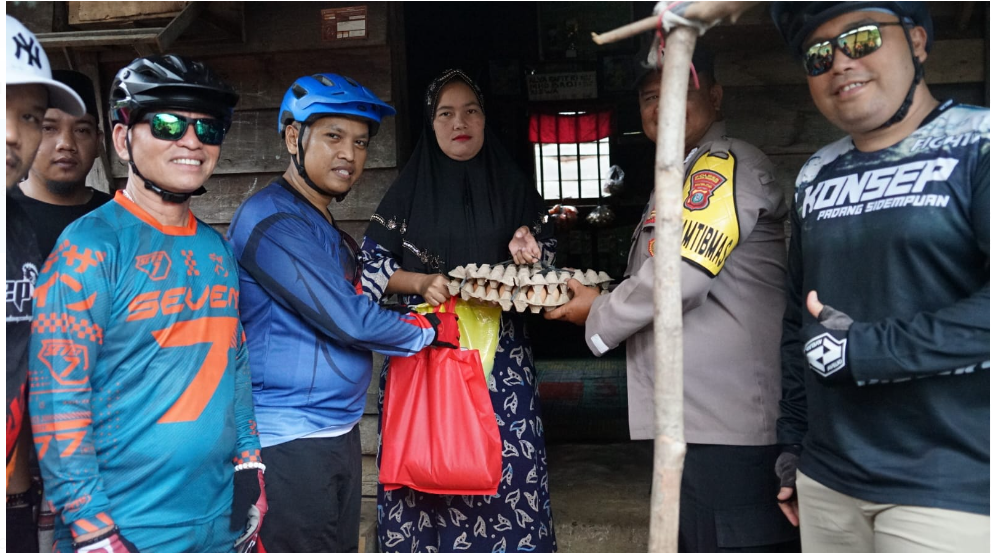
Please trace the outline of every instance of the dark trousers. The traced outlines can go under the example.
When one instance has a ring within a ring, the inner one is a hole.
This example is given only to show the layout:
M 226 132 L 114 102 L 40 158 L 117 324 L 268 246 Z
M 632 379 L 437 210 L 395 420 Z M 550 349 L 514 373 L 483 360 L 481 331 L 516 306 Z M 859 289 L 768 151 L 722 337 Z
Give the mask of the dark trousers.
M 790 525 L 777 505 L 778 480 L 773 470 L 778 453 L 778 446 L 731 446 L 688 444 L 681 487 L 679 553 L 791 553 L 800 551 L 798 529 Z
M 8 553 L 38 553 L 38 545 L 37 526 L 34 514 L 35 509 L 30 501 L 19 502 L 15 505 L 8 505 L 6 511 L 6 549 Z
M 361 500 L 361 451 L 359 430 L 356 425 L 348 434 L 332 438 L 305 438 L 262 449 L 262 458 L 266 466 L 265 480 L 269 510 L 263 522 L 260 539 L 268 553 L 356 553 L 358 547 Z

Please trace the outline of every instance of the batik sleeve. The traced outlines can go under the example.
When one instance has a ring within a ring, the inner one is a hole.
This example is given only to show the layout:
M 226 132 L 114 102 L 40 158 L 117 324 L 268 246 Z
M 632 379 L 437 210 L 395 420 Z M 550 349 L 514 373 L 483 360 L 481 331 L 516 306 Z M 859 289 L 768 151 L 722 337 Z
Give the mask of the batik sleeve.
M 365 237 L 362 242 L 360 255 L 362 263 L 362 273 L 361 277 L 362 293 L 372 298 L 375 303 L 381 302 L 385 295 L 385 291 L 391 278 L 400 267 L 390 251 L 376 243 L 373 239 Z

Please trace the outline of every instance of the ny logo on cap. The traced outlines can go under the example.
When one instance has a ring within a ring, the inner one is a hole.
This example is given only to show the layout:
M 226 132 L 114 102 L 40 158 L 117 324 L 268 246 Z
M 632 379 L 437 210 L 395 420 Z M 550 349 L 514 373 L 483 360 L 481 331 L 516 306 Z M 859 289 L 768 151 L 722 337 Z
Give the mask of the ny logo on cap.
M 21 32 L 12 38 L 17 48 L 15 56 L 20 61 L 22 51 L 27 52 L 28 58 L 28 64 L 36 66 L 39 69 L 43 69 L 40 57 L 40 48 L 35 42 L 33 38 L 29 39 L 25 39 Z

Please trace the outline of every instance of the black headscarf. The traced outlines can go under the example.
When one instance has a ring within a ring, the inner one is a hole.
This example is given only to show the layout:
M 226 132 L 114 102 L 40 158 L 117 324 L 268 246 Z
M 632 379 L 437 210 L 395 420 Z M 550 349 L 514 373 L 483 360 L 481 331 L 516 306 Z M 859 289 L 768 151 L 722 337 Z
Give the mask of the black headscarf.
M 503 262 L 511 258 L 508 246 L 515 230 L 527 225 L 538 241 L 552 237 L 553 225 L 545 223 L 546 209 L 532 181 L 523 173 L 492 131 L 486 125 L 482 149 L 469 161 L 457 161 L 448 157 L 440 148 L 431 124 L 441 89 L 452 80 L 461 80 L 473 90 L 484 114 L 483 96 L 474 82 L 459 70 L 447 70 L 427 87 L 425 102 L 426 125 L 410 160 L 384 197 L 371 219 L 366 236 L 391 252 L 403 269 L 423 273 L 446 272 L 459 265 Z

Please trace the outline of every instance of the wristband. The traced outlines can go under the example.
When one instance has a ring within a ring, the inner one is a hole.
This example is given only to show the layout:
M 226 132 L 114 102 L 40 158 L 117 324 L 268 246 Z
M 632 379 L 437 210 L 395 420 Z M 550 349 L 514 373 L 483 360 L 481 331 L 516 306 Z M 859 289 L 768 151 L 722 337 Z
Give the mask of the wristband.
M 266 465 L 260 462 L 251 461 L 253 462 L 248 462 L 240 463 L 235 465 L 235 473 L 242 470 L 253 469 L 257 469 L 264 473 L 266 469 Z

